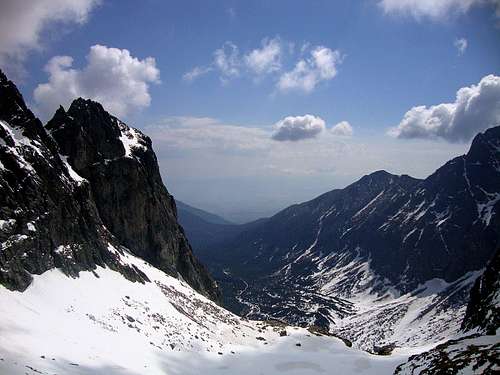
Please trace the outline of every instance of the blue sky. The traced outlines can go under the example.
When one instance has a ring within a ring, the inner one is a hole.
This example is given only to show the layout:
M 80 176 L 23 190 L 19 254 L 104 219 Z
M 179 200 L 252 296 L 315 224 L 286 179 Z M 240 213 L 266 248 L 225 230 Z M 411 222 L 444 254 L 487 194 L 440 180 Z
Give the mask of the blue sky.
M 500 24 L 493 2 L 480 3 L 474 0 L 422 1 L 421 6 L 405 0 L 396 5 L 394 0 L 328 1 L 113 1 L 71 0 L 66 3 L 56 0 L 56 6 L 71 8 L 57 19 L 41 10 L 34 16 L 42 19 L 33 42 L 10 40 L 6 33 L 0 40 L 0 63 L 17 78 L 25 98 L 39 111 L 48 100 L 49 108 L 66 97 L 47 98 L 53 91 L 35 97 L 34 92 L 38 85 L 49 82 L 45 65 L 55 56 L 73 57 L 72 68 L 84 71 L 91 46 L 98 45 L 127 51 L 140 61 L 153 56 L 156 70 L 143 78 L 150 101 L 125 102 L 121 108 L 128 108 L 121 117 L 128 123 L 143 130 L 152 136 L 167 186 L 174 195 L 187 202 L 240 221 L 270 214 L 285 206 L 337 187 L 342 187 L 376 168 L 424 177 L 449 158 L 464 152 L 470 141 L 469 133 L 492 125 L 498 116 L 497 101 L 488 101 L 489 115 L 483 124 L 466 133 L 422 132 L 420 123 L 409 122 L 396 138 L 387 135 L 389 128 L 400 125 L 406 112 L 416 106 L 430 106 L 455 102 L 456 90 L 478 84 L 484 76 L 500 74 Z M 280 90 L 279 83 L 284 74 L 292 71 L 300 60 L 311 61 L 313 50 L 321 47 L 339 56 L 330 70 L 308 92 L 300 88 Z M 280 46 L 279 65 L 267 74 L 256 74 L 244 58 L 273 39 Z M 281 129 L 282 119 L 310 114 L 320 121 L 315 134 L 310 131 L 311 124 L 302 118 L 288 124 L 294 132 L 299 125 L 305 138 L 295 141 L 268 140 L 268 135 Z M 238 75 L 226 76 L 214 64 L 214 52 L 230 41 L 238 50 L 235 67 Z M 83 95 L 106 99 L 111 93 L 81 83 Z M 354 132 L 339 137 L 332 136 L 331 127 L 346 120 Z M 182 77 L 196 67 L 212 70 L 191 81 Z M 99 69 L 93 69 L 84 80 L 99 81 Z M 466 47 L 460 52 L 456 42 L 460 39 L 466 40 Z M 20 47 L 15 55 L 1 44 Z M 14 20 L 19 10 L 12 6 L 10 18 Z

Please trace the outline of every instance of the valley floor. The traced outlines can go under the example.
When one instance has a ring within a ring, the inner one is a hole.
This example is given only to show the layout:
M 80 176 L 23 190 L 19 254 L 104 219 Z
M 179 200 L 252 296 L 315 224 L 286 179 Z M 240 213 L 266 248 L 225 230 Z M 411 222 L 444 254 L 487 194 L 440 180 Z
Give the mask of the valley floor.
M 135 265 L 148 275 L 151 282 L 144 284 L 129 282 L 118 273 L 100 267 L 94 272 L 82 272 L 78 279 L 70 279 L 56 269 L 35 277 L 32 285 L 23 293 L 10 291 L 0 286 L 0 374 L 10 375 L 25 374 L 104 374 L 109 375 L 170 374 L 302 374 L 391 374 L 398 365 L 406 361 L 410 353 L 399 353 L 389 356 L 375 356 L 360 350 L 346 347 L 342 341 L 332 337 L 316 336 L 301 328 L 267 325 L 263 322 L 248 321 L 231 314 L 195 292 L 182 282 L 161 272 L 129 254 L 123 254 L 121 260 Z

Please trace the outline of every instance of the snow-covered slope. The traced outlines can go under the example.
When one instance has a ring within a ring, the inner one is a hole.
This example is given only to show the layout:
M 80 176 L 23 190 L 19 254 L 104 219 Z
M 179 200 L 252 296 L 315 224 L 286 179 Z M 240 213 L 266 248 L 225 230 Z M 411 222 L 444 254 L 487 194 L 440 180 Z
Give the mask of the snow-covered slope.
M 483 375 L 500 373 L 500 248 L 499 248 L 481 276 L 477 279 L 472 290 L 465 317 L 462 323 L 462 331 L 460 335 L 425 352 L 410 357 L 408 362 L 397 367 L 396 374 L 412 375 L 434 373 L 459 374 L 474 374 Z
M 141 283 L 128 281 L 120 273 L 99 266 L 94 272 L 81 272 L 79 278 L 71 279 L 55 268 L 35 277 L 26 291 L 19 292 L 0 287 L 0 373 L 12 375 L 23 374 L 104 374 L 108 375 L 169 374 L 306 374 L 329 373 L 333 367 L 340 374 L 390 374 L 408 355 L 378 356 L 347 347 L 341 340 L 331 337 L 314 335 L 304 329 L 241 319 L 196 292 L 183 282 L 164 273 L 125 251 L 120 257 L 122 262 L 136 267 L 147 275 L 151 282 Z

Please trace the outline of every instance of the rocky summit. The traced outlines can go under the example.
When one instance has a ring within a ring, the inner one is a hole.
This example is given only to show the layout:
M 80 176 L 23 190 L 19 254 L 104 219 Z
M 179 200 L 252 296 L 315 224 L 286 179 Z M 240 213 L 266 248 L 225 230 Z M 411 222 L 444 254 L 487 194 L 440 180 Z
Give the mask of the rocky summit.
M 105 266 L 118 271 L 130 280 L 144 282 L 148 278 L 135 267 L 121 263 L 120 253 L 131 252 L 169 274 L 183 279 L 196 290 L 217 302 L 220 298 L 218 288 L 206 270 L 194 256 L 185 234 L 177 221 L 175 202 L 163 184 L 150 139 L 137 130 L 129 127 L 105 111 L 100 104 L 79 98 L 73 102 L 67 112 L 61 107 L 45 128 L 27 107 L 15 85 L 0 73 L 0 240 L 2 247 L 0 254 L 0 283 L 11 289 L 24 290 L 30 283 L 33 274 L 40 274 L 55 267 L 76 278 L 81 270 L 93 270 L 97 266 Z

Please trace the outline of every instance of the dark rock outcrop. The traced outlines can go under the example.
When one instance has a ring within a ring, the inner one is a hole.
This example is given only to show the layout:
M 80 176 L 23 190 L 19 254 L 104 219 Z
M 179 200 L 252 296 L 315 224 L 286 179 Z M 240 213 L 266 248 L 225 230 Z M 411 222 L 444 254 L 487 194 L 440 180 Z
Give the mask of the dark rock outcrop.
M 469 301 L 462 326 L 463 331 L 474 330 L 490 335 L 495 335 L 500 326 L 500 247 L 494 256 L 488 264 L 483 274 L 476 281 L 471 291 Z
M 121 248 L 118 242 L 104 227 L 91 196 L 90 186 L 86 181 L 81 181 L 59 155 L 57 145 L 47 133 L 41 123 L 26 106 L 21 95 L 13 83 L 0 71 L 0 253 L 0 283 L 8 288 L 22 291 L 27 288 L 32 279 L 31 274 L 40 274 L 50 269 L 57 267 L 70 276 L 76 277 L 79 271 L 95 269 L 96 265 L 107 266 L 122 273 L 128 278 L 135 281 L 145 281 L 147 277 L 132 266 L 122 264 L 120 257 Z M 108 250 L 109 243 L 114 247 L 113 251 Z
M 205 269 L 194 256 L 182 229 L 177 222 L 175 202 L 162 183 L 155 155 L 149 138 L 110 115 L 97 103 L 81 99 L 75 100 L 67 113 L 61 107 L 47 126 L 48 131 L 26 106 L 17 88 L 0 71 L 0 284 L 12 289 L 23 290 L 30 284 L 33 274 L 39 274 L 56 267 L 75 278 L 81 270 L 94 270 L 97 265 L 114 269 L 133 281 L 147 281 L 147 277 L 133 266 L 122 261 L 120 256 L 127 250 L 176 277 L 180 276 L 194 288 L 211 299 L 219 301 L 220 295 L 216 284 Z
M 190 246 L 181 226 L 177 222 L 175 201 L 163 184 L 151 140 L 139 131 L 128 126 L 104 110 L 100 104 L 90 100 L 78 99 L 72 103 L 67 112 L 60 108 L 46 126 L 57 143 L 61 151 L 75 171 L 89 182 L 99 215 L 107 229 L 125 246 L 134 254 L 173 276 L 181 275 L 193 288 L 214 300 L 219 300 L 219 296 L 217 286 L 201 263 L 194 257 Z

